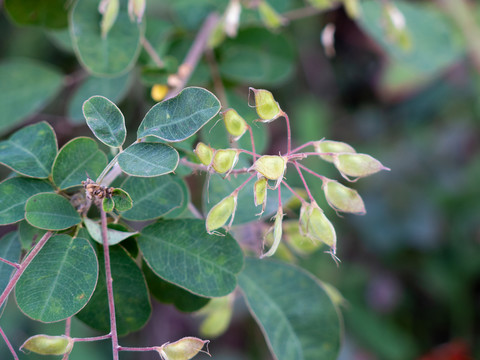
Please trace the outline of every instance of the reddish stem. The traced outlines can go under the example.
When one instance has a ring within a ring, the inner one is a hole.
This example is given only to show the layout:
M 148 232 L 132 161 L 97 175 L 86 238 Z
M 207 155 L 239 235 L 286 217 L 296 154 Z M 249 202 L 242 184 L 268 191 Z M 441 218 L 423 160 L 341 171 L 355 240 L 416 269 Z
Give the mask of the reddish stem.
M 235 193 L 239 194 L 237 193 L 254 177 L 255 177 L 255 174 L 253 174 L 238 187 L 232 192 L 232 194 Z
M 291 130 L 290 123 L 288 115 L 284 112 L 283 111 L 283 115 L 286 121 L 287 131 L 287 156 L 291 154 Z
M 305 180 L 302 173 L 298 163 L 296 162 L 294 162 L 294 164 L 300 177 L 302 181 L 306 191 L 309 197 L 312 202 L 315 201 Z
M 11 266 L 17 268 L 15 269 L 19 269 L 20 268 L 20 264 L 11 262 L 3 258 L 0 258 L 0 261 L 5 263 Z
M 159 347 L 126 347 L 120 346 L 119 349 L 119 351 L 136 351 L 140 352 L 151 351 L 157 351 Z
M 49 231 L 43 235 L 43 236 L 40 240 L 22 262 L 12 278 L 10 280 L 7 286 L 0 297 L 0 308 L 3 304 L 8 296 L 15 286 L 18 280 L 34 258 L 42 248 L 50 237 L 51 237 L 53 233 Z
M 317 173 L 303 165 L 299 163 L 297 163 L 300 168 L 315 176 L 319 178 L 324 182 L 328 180 L 328 178 Z
M 2 328 L 0 326 L 0 333 L 6 344 L 11 353 L 15 360 L 19 360 L 19 359 L 13 347 L 7 337 Z
M 115 306 L 113 292 L 113 280 L 111 272 L 111 268 L 109 250 L 107 227 L 107 217 L 102 205 L 100 203 L 99 207 L 101 214 L 101 219 L 102 237 L 104 254 L 105 270 L 107 290 L 110 318 L 110 333 L 112 341 L 113 360 L 119 360 L 118 347 L 119 349 L 117 331 L 116 327 L 116 323 Z
M 317 141 L 310 141 L 298 147 L 291 151 L 292 154 L 295 153 L 300 150 L 304 148 L 309 146 L 313 146 Z
M 293 195 L 295 195 L 303 204 L 305 201 L 294 189 L 289 186 L 287 182 L 282 180 L 282 184 L 290 191 L 291 191 Z
M 248 130 L 250 135 L 250 139 L 252 148 L 253 156 L 253 163 L 254 161 L 255 163 L 257 154 L 256 153 L 254 140 L 252 128 L 250 125 L 246 125 L 248 126 Z

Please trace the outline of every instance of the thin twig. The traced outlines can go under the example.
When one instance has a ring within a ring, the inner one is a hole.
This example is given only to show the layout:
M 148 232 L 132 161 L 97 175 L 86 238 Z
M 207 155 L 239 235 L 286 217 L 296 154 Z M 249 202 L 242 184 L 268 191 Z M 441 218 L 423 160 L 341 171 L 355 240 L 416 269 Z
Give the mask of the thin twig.
M 294 164 L 300 177 L 302 181 L 306 191 L 309 197 L 312 202 L 315 201 L 305 180 L 302 173 L 298 163 L 296 162 L 294 162 Z
M 303 203 L 306 201 L 291 187 L 290 187 L 286 181 L 282 180 L 282 184 L 294 195 Z
M 71 331 L 71 317 L 68 317 L 65 322 L 65 336 L 70 337 Z M 68 352 L 66 353 L 65 353 L 62 359 L 63 360 L 68 360 L 69 358 L 70 353 Z
M 20 266 L 20 264 L 12 262 L 9 261 L 3 258 L 0 258 L 0 261 L 5 263 L 9 265 L 18 269 Z
M 19 359 L 13 347 L 7 337 L 2 328 L 0 326 L 0 333 L 6 344 L 11 353 L 15 360 L 19 360 Z
M 141 40 L 141 44 L 157 66 L 160 68 L 164 68 L 164 63 L 159 56 L 151 44 L 145 36 L 142 36 Z

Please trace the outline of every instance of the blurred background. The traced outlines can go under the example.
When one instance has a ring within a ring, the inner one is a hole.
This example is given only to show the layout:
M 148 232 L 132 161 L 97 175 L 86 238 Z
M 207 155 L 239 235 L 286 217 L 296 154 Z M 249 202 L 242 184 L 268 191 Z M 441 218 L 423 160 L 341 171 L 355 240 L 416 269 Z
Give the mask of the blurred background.
M 392 169 L 361 180 L 352 186 L 363 196 L 367 210 L 367 215 L 338 217 L 326 206 L 319 181 L 308 175 L 304 175 L 320 204 L 337 229 L 339 267 L 322 250 L 292 260 L 339 290 L 343 297 L 344 336 L 340 360 L 455 360 L 480 359 L 480 50 L 480 3 L 464 0 L 413 1 L 360 1 L 360 9 L 349 7 L 349 1 L 319 10 L 306 1 L 268 1 L 285 20 L 285 25 L 271 29 L 245 1 L 238 38 L 227 39 L 210 52 L 215 61 L 202 58 L 189 84 L 207 87 L 219 96 L 223 93 L 234 104 L 243 104 L 237 111 L 251 120 L 256 114 L 246 106 L 249 86 L 269 89 L 291 119 L 294 145 L 323 138 L 347 142 L 359 152 L 370 154 Z M 87 77 L 72 49 L 67 30 L 46 30 L 37 26 L 19 24 L 6 9 L 7 0 L 0 8 L 0 60 L 24 57 L 48 63 L 69 76 L 64 90 L 53 97 L 42 110 L 25 118 L 23 125 L 45 119 L 55 127 L 60 146 L 74 136 L 90 135 L 79 109 L 77 95 Z M 147 6 L 147 34 L 159 55 L 182 59 L 206 15 L 213 11 L 223 12 L 229 1 L 152 1 Z M 211 343 L 210 350 L 216 360 L 269 359 L 269 353 L 260 331 L 242 303 L 237 301 L 232 322 L 227 332 Z M 151 60 L 143 50 L 134 70 L 124 80 L 115 100 L 125 115 L 130 128 L 137 127 L 147 109 L 155 103 L 150 94 L 151 85 L 165 80 L 165 73 L 151 71 Z M 173 334 L 196 334 L 200 318 L 187 315 L 153 300 L 154 310 L 151 321 L 145 329 L 122 340 L 124 346 L 151 345 L 152 338 L 169 340 Z M 0 322 L 15 347 L 19 347 L 26 337 L 39 332 L 62 333 L 64 324 L 42 324 L 31 321 L 19 312 L 12 297 Z M 267 126 L 268 135 L 261 146 L 266 153 L 275 154 L 286 149 L 285 122 L 280 120 Z M 109 359 L 110 344 L 100 342 L 75 348 L 70 359 Z M 339 178 L 332 165 L 310 157 L 303 162 L 313 170 L 333 178 Z M 97 334 L 74 318 L 73 333 L 77 336 L 92 336 Z M 190 180 L 192 199 L 199 205 L 202 182 L 193 176 Z M 121 354 L 122 359 L 155 359 L 157 354 Z M 5 343 L 0 340 L 0 359 L 10 359 Z M 289 184 L 302 185 L 294 174 L 286 173 Z M 21 359 L 37 359 L 41 356 L 20 354 Z M 268 48 L 255 45 L 267 38 Z M 2 130 L 4 138 L 15 129 Z M 2 179 L 9 173 L 2 167 Z M 214 78 L 217 70 L 222 78 Z

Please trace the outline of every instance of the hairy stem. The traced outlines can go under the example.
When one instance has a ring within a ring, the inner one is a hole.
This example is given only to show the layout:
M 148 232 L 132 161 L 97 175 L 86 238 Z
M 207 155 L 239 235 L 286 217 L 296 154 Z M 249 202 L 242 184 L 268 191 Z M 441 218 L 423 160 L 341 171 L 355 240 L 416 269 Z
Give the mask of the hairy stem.
M 313 202 L 315 201 L 305 180 L 302 173 L 298 163 L 296 162 L 294 162 L 294 164 L 300 177 L 302 181 L 306 191 L 311 201 Z
M 111 268 L 109 250 L 107 227 L 107 217 L 102 205 L 101 204 L 98 206 L 101 213 L 101 220 L 102 238 L 104 254 L 105 269 L 107 292 L 109 308 L 110 318 L 110 333 L 112 341 L 113 360 L 119 360 L 118 348 L 119 348 L 118 342 L 118 338 L 116 326 L 116 320 L 114 299 L 113 290 L 113 280 L 111 272 Z
M 3 258 L 0 258 L 0 261 L 5 263 L 9 265 L 18 269 L 21 266 L 17 263 L 14 263 L 7 260 Z
M 255 163 L 257 154 L 256 153 L 254 140 L 252 128 L 249 124 L 248 126 L 248 130 L 250 135 L 250 139 L 252 148 L 253 158 L 253 163 L 254 161 Z
M 112 337 L 111 334 L 107 334 L 105 335 L 98 336 L 94 337 L 80 338 L 73 338 L 74 342 L 90 342 L 102 340 L 108 339 Z
M 7 337 L 2 328 L 0 326 L 0 333 L 6 344 L 12 355 L 15 360 L 19 360 L 19 359 L 13 347 Z
M 319 178 L 324 182 L 329 179 L 326 178 L 326 177 L 317 173 L 303 165 L 299 163 L 296 164 L 302 169 L 315 176 Z
M 292 154 L 297 152 L 302 149 L 309 146 L 313 146 L 317 141 L 310 141 L 296 148 L 291 151 Z

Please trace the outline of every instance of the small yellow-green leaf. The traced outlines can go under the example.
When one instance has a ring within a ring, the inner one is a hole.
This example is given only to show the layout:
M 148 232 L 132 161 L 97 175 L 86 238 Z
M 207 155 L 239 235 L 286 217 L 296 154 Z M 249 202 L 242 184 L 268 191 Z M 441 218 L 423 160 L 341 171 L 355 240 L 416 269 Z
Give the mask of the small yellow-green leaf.
M 258 89 L 250 88 L 254 93 L 255 102 L 255 106 L 257 113 L 262 121 L 263 122 L 269 122 L 274 120 L 282 115 L 282 111 L 277 103 L 274 98 L 271 92 L 263 89 Z
M 266 178 L 270 180 L 281 180 L 284 174 L 286 166 L 286 158 L 279 156 L 264 155 L 259 158 L 254 164 L 252 168 L 261 174 Z
M 316 152 L 321 154 L 324 153 L 356 153 L 355 149 L 348 144 L 343 142 L 327 140 L 323 140 L 315 143 L 314 146 Z M 334 159 L 331 155 L 319 155 L 324 160 L 333 163 Z
M 199 330 L 201 335 L 205 337 L 212 338 L 218 337 L 225 332 L 229 325 L 233 314 L 233 309 L 231 300 L 229 296 L 224 296 L 226 297 L 214 298 L 202 309 L 198 313 L 202 315 L 206 315 L 201 324 Z
M 240 116 L 236 110 L 232 109 L 228 109 L 222 113 L 223 118 L 227 132 L 238 140 L 247 130 L 248 126 L 245 120 Z
M 40 334 L 42 335 L 36 335 L 28 338 L 20 348 L 23 352 L 23 349 L 31 351 L 38 354 L 45 355 L 61 355 L 65 354 L 70 353 L 73 347 L 74 343 L 73 339 L 64 335 L 60 336 L 51 336 Z
M 350 188 L 343 185 L 336 181 L 328 181 L 323 188 L 327 201 L 332 208 L 339 211 L 358 214 L 362 215 L 366 213 L 365 207 L 362 199 L 356 190 Z
M 158 351 L 161 357 L 165 360 L 190 360 L 199 353 L 202 349 L 204 345 L 209 343 L 209 340 L 203 340 L 198 338 L 192 337 L 185 337 L 173 343 L 167 343 L 158 348 L 157 352 Z
M 342 153 L 334 156 L 334 164 L 340 172 L 344 177 L 350 176 L 352 177 L 359 178 L 371 175 L 378 172 L 382 170 L 390 170 L 390 169 L 382 165 L 380 161 L 377 160 L 369 155 L 365 154 Z
M 214 149 L 207 145 L 201 142 L 199 142 L 196 147 L 194 151 L 198 158 L 202 164 L 207 166 L 210 165 L 213 159 L 214 153 Z
M 222 200 L 210 210 L 207 216 L 206 221 L 206 229 L 209 234 L 214 230 L 224 226 L 229 218 L 232 217 L 230 223 L 232 223 L 237 203 L 237 197 L 234 195 L 230 195 Z
M 223 173 L 230 172 L 236 164 L 238 160 L 238 150 L 234 149 L 221 149 L 216 151 L 213 157 L 212 166 L 215 171 L 219 173 Z

